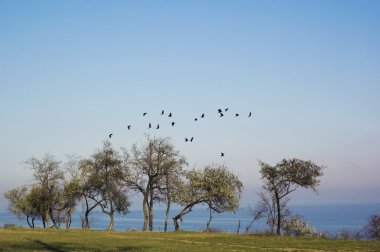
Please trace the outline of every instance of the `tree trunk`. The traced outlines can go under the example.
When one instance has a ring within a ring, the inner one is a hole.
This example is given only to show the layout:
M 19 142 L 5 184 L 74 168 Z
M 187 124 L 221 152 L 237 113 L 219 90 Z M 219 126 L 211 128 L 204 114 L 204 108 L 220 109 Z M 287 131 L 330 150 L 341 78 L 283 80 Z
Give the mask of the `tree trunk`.
M 148 197 L 148 193 L 144 193 L 143 204 L 144 221 L 142 231 L 146 231 L 148 222 L 148 209 L 147 205 Z
M 210 228 L 210 224 L 212 219 L 212 210 L 210 206 L 209 208 L 209 219 L 206 226 L 206 231 L 208 232 Z
M 165 233 L 167 231 L 168 219 L 169 212 L 171 203 L 169 199 L 168 198 L 166 211 L 165 216 L 165 220 L 164 229 Z
M 239 219 L 237 231 L 237 234 L 241 233 L 240 232 L 240 228 L 241 220 Z
M 34 224 L 35 217 L 32 217 L 32 227 L 34 230 L 35 226 L 35 222 Z
M 280 235 L 281 233 L 280 228 L 281 230 L 281 209 L 279 196 L 277 192 L 275 190 L 275 194 L 277 209 L 277 235 Z
M 32 228 L 32 226 L 30 222 L 29 221 L 29 216 L 27 216 L 27 222 L 30 228 Z
M 108 227 L 108 231 L 109 231 L 113 230 L 114 220 L 114 211 L 110 211 L 109 215 L 110 219 L 110 223 Z
M 180 219 L 182 222 L 182 217 L 186 214 L 192 211 L 192 207 L 197 204 L 202 202 L 196 202 L 192 203 L 188 205 L 177 215 L 173 218 L 174 225 L 175 227 L 175 231 L 179 231 L 178 219 Z
M 153 231 L 153 210 L 154 202 L 153 195 L 153 191 L 151 191 L 150 195 L 149 210 L 149 231 Z

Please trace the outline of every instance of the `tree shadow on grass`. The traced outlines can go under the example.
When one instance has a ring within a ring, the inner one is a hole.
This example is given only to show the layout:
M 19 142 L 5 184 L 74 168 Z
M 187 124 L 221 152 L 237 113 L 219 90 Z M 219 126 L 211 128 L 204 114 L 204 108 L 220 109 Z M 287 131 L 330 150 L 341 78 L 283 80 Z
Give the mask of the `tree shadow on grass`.
M 25 242 L 14 244 L 10 244 L 5 247 L 3 247 L 0 251 L 12 251 L 51 251 L 55 252 L 88 251 L 149 251 L 150 248 L 146 246 L 142 247 L 130 246 L 117 246 L 117 244 L 108 248 L 106 247 L 100 247 L 95 244 L 91 245 L 87 244 L 85 245 L 66 243 L 47 243 L 40 240 L 29 240 L 29 242 Z

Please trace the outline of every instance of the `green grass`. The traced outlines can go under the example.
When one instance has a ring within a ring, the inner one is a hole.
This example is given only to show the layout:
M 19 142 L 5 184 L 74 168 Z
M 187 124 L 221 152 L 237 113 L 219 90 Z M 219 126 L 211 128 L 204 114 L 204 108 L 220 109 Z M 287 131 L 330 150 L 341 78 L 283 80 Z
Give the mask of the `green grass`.
M 380 251 L 380 241 L 359 241 L 335 239 L 285 237 L 243 234 L 243 235 L 216 233 L 184 232 L 147 232 L 133 231 L 127 232 L 90 231 L 75 229 L 77 230 L 9 229 L 0 229 L 0 251 L 54 251 L 58 252 L 71 251 L 179 251 L 183 252 L 188 251 Z

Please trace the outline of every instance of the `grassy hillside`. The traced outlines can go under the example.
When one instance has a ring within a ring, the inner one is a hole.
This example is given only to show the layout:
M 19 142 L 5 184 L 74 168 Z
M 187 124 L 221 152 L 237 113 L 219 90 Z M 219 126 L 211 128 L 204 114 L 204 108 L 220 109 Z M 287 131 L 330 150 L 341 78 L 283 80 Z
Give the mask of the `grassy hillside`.
M 380 251 L 380 241 L 362 241 L 340 240 L 330 240 L 318 238 L 300 238 L 271 236 L 226 234 L 216 233 L 180 232 L 118 232 L 96 231 L 70 230 L 14 229 L 16 230 L 0 229 L 0 251 L 55 251 L 59 252 L 70 251 L 179 251 L 183 252 L 188 251 Z

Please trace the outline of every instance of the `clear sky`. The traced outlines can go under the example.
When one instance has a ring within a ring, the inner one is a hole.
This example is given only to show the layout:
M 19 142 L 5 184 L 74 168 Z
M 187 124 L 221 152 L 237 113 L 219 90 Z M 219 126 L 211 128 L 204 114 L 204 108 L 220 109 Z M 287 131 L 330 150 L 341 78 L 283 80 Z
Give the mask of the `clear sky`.
M 113 133 L 112 142 L 117 149 L 144 142 L 144 133 L 171 138 L 173 143 L 189 161 L 189 168 L 214 162 L 225 164 L 241 177 L 246 189 L 245 201 L 249 202 L 260 185 L 258 160 L 274 164 L 284 158 L 297 158 L 311 160 L 318 164 L 327 166 L 320 188 L 320 194 L 299 194 L 298 199 L 314 201 L 325 200 L 360 199 L 380 200 L 380 1 L 374 1 L 105 1 L 32 1 L 0 0 L 0 193 L 23 184 L 31 183 L 31 171 L 21 162 L 33 156 L 41 157 L 48 151 L 59 159 L 73 153 L 86 157 L 99 148 L 109 133 Z M 160 116 L 161 109 L 172 113 L 176 126 L 171 128 L 169 118 Z M 216 110 L 227 107 L 231 110 L 222 118 L 218 117 Z M 147 130 L 148 122 L 161 124 L 161 130 Z M 194 142 L 186 145 L 183 138 L 194 136 Z M 193 122 L 202 113 L 207 114 L 205 119 Z M 148 117 L 142 118 L 143 112 L 149 112 Z M 125 128 L 128 124 L 132 125 L 131 132 Z M 234 118 L 234 113 L 240 113 L 240 117 Z M 246 117 L 251 110 L 252 118 Z M 225 157 L 219 158 L 223 150 Z

